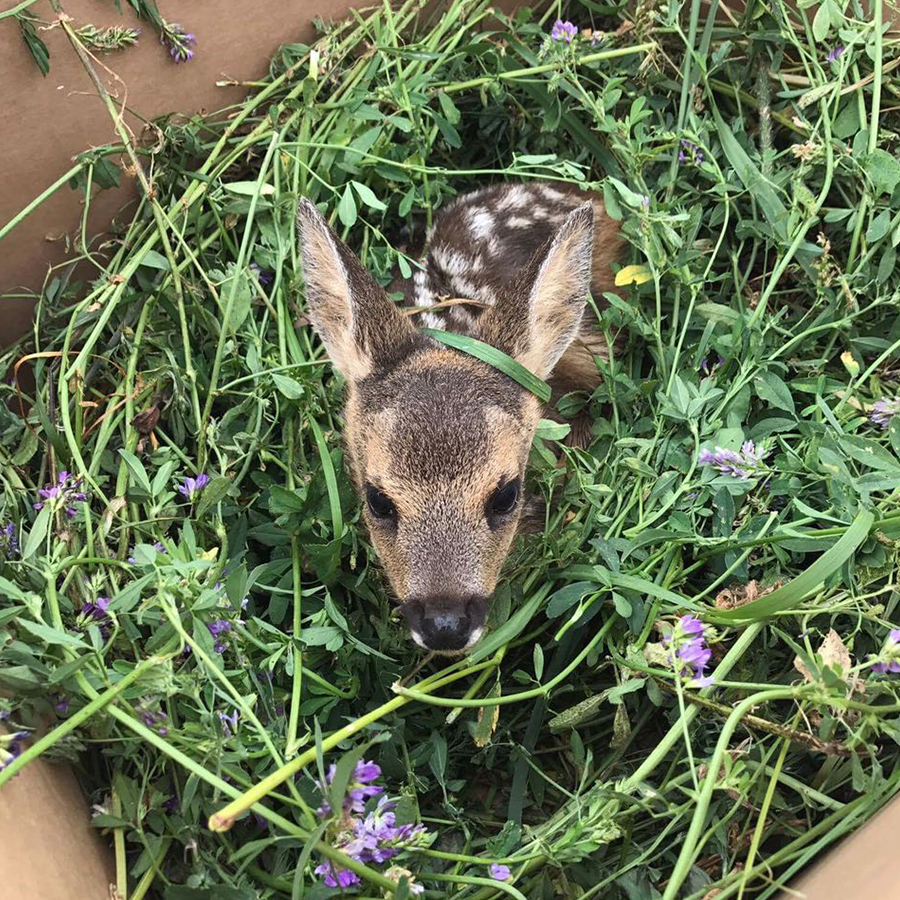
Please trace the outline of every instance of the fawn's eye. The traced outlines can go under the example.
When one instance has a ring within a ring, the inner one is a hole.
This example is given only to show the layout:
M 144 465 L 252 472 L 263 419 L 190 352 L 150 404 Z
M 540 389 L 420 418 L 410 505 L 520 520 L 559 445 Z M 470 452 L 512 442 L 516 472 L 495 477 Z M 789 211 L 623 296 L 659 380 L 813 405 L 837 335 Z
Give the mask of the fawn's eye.
M 488 515 L 500 516 L 512 513 L 518 504 L 520 491 L 520 479 L 515 478 L 493 492 L 488 502 Z
M 366 499 L 368 507 L 373 516 L 380 519 L 389 520 L 395 519 L 397 515 L 396 507 L 392 501 L 387 495 L 370 484 L 366 484 Z

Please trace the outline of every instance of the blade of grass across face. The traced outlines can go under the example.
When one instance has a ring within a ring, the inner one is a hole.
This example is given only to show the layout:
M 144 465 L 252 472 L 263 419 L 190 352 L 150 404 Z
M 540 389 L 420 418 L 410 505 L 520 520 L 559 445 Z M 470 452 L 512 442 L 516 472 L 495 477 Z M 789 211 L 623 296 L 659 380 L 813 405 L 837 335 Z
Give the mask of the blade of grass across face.
M 768 595 L 745 605 L 726 611 L 720 611 L 703 616 L 711 621 L 726 624 L 746 624 L 767 618 L 782 610 L 796 606 L 844 564 L 867 537 L 875 519 L 874 514 L 867 510 L 861 510 L 839 541 L 792 581 Z
M 550 400 L 551 390 L 548 384 L 509 356 L 496 348 L 479 340 L 459 334 L 432 329 L 423 329 L 422 333 L 448 346 L 465 352 L 501 371 L 536 396 L 545 404 Z

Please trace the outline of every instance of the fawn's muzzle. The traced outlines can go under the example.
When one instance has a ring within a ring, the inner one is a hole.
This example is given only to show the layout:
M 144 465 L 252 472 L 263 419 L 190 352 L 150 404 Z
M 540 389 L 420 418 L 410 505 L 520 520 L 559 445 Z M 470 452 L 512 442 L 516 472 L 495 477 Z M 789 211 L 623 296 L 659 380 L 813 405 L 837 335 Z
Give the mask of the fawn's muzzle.
M 463 650 L 474 645 L 483 633 L 489 599 L 481 597 L 450 598 L 442 597 L 409 599 L 401 608 L 414 640 L 426 649 L 441 652 L 451 652 Z

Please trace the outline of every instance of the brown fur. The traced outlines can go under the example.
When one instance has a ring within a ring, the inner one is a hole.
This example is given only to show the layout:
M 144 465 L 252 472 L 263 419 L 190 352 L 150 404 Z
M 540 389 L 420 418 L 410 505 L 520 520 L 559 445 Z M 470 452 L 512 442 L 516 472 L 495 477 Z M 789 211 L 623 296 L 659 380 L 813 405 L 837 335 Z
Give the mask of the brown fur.
M 536 398 L 500 372 L 462 352 L 449 349 L 418 332 L 413 325 L 449 329 L 473 335 L 505 351 L 541 377 L 554 376 L 557 390 L 592 390 L 598 381 L 594 356 L 607 349 L 584 313 L 588 288 L 598 297 L 613 286 L 612 268 L 621 241 L 597 196 L 569 189 L 537 184 L 498 186 L 460 198 L 442 212 L 427 240 L 422 270 L 400 288 L 408 301 L 424 309 L 422 315 L 405 317 L 306 200 L 302 202 L 298 222 L 310 316 L 329 353 L 349 384 L 344 431 L 351 473 L 365 504 L 375 493 L 377 505 L 363 512 L 374 544 L 417 641 L 434 650 L 457 650 L 481 634 L 487 606 L 522 516 L 524 497 L 506 512 L 505 502 L 524 481 L 527 459 L 542 408 Z M 445 297 L 461 297 L 478 303 L 424 311 Z

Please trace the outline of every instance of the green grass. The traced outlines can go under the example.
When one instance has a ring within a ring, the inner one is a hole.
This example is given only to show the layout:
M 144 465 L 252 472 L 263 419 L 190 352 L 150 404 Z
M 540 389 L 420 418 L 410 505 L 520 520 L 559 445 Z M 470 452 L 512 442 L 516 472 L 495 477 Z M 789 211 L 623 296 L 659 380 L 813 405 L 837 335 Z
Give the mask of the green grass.
M 625 15 L 590 2 L 495 21 L 485 2 L 454 2 L 428 22 L 414 2 L 364 13 L 308 46 L 286 45 L 251 98 L 224 117 L 160 122 L 156 140 L 133 147 L 111 98 L 104 98 L 123 144 L 84 153 L 70 173 L 0 230 L 1 237 L 68 181 L 86 199 L 123 176 L 117 159 L 139 169 L 140 206 L 110 240 L 75 236 L 93 280 L 78 284 L 66 265 L 52 272 L 38 298 L 33 334 L 1 357 L 0 521 L 17 525 L 22 550 L 0 564 L 0 705 L 16 730 L 49 719 L 51 729 L 0 772 L 0 786 L 36 756 L 71 759 L 115 841 L 119 887 L 134 899 L 329 897 L 312 868 L 325 857 L 356 868 L 366 897 L 394 889 L 382 866 L 354 864 L 333 848 L 334 823 L 319 824 L 319 778 L 330 762 L 377 759 L 405 820 L 425 823 L 435 842 L 398 858 L 431 897 L 637 900 L 776 895 L 779 885 L 876 812 L 900 787 L 900 701 L 896 679 L 871 667 L 900 618 L 896 578 L 900 525 L 900 414 L 885 429 L 871 419 L 874 404 L 900 395 L 900 98 L 897 39 L 881 33 L 857 1 L 826 3 L 821 13 L 753 3 L 740 20 L 713 22 L 695 1 L 680 12 L 640 2 L 628 30 L 616 35 Z M 494 179 L 575 181 L 601 190 L 631 245 L 624 263 L 642 266 L 652 277 L 607 296 L 600 327 L 621 346 L 595 395 L 563 398 L 563 412 L 592 411 L 594 440 L 586 453 L 561 445 L 562 430 L 547 422 L 534 444 L 529 490 L 551 499 L 544 529 L 518 542 L 495 600 L 490 634 L 466 660 L 423 666 L 395 617 L 343 467 L 340 432 L 341 385 L 306 322 L 293 219 L 299 194 L 313 198 L 378 277 L 415 265 L 396 250 L 452 196 Z M 672 669 L 660 633 L 689 611 L 709 624 L 715 683 L 698 690 Z M 700 451 L 750 441 L 768 453 L 750 478 L 731 478 L 700 462 Z M 74 519 L 50 505 L 37 512 L 38 490 L 65 469 L 85 481 Z M 562 46 L 545 38 L 558 14 L 597 34 Z M 14 365 L 26 356 L 36 379 L 20 419 Z M 175 488 L 201 472 L 212 479 L 190 503 Z M 487 864 L 500 859 L 513 870 L 510 885 L 489 880 Z M 219 654 L 207 625 L 222 618 L 232 624 Z M 81 607 L 110 597 L 108 628 Z

